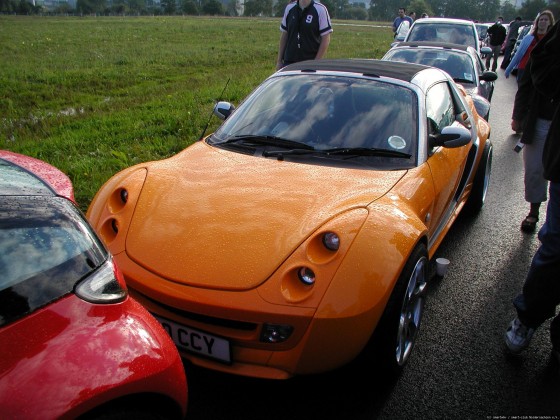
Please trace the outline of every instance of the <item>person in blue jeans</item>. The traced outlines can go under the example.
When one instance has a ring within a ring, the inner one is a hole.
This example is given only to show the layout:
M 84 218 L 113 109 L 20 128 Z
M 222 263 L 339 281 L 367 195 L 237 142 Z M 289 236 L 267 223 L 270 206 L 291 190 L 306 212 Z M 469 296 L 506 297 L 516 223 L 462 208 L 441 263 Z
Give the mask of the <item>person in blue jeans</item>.
M 560 84 L 557 77 L 560 72 L 560 24 L 556 24 L 535 47 L 531 53 L 531 64 L 529 68 L 535 89 L 549 100 L 556 103 L 555 110 L 545 143 L 543 155 L 544 177 L 549 180 L 549 198 L 546 219 L 538 234 L 541 244 L 533 258 L 521 292 L 513 301 L 517 316 L 510 324 L 505 333 L 505 343 L 511 353 L 518 354 L 528 347 L 535 331 L 539 327 L 548 319 L 553 318 L 550 328 L 550 337 L 552 345 L 552 354 L 560 363 L 560 315 L 556 315 L 556 309 L 560 302 L 560 111 L 558 105 L 560 101 Z

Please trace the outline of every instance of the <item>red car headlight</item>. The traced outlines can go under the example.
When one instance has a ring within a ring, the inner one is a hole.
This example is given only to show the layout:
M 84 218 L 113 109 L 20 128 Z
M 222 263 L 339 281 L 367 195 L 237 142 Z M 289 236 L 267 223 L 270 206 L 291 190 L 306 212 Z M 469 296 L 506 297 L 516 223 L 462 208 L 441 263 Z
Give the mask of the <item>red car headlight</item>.
M 93 273 L 75 286 L 75 294 L 82 299 L 91 303 L 101 303 L 105 304 L 121 302 L 125 299 L 128 293 L 125 284 L 123 276 L 117 265 L 110 259 Z

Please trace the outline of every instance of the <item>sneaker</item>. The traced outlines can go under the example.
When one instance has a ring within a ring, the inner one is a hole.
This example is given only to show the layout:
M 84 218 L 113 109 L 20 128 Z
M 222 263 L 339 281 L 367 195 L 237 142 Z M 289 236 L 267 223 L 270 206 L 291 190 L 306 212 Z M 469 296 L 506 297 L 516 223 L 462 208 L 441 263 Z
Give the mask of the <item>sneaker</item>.
M 522 351 L 529 346 L 530 341 L 535 331 L 535 329 L 526 326 L 517 318 L 515 318 L 507 329 L 505 335 L 505 342 L 510 352 L 514 354 L 518 354 Z

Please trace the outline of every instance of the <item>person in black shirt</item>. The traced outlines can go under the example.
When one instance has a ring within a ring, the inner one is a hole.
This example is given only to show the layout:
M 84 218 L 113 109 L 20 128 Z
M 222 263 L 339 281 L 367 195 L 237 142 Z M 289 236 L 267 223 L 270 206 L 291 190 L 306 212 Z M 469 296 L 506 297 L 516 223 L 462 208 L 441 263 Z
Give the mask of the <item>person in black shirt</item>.
M 544 176 L 549 182 L 549 199 L 545 222 L 539 232 L 540 246 L 533 258 L 521 292 L 514 300 L 513 304 L 517 312 L 517 317 L 512 321 L 505 334 L 505 343 L 511 352 L 517 354 L 527 348 L 536 329 L 548 319 L 553 318 L 550 327 L 550 336 L 553 358 L 560 362 L 560 315 L 555 314 L 560 301 L 560 131 L 560 110 L 558 104 L 560 100 L 560 84 L 557 79 L 560 72 L 560 23 L 557 22 L 532 51 L 528 69 L 535 91 L 545 99 L 554 103 L 554 112 L 544 146 L 543 159 Z
M 492 67 L 492 71 L 496 71 L 498 59 L 501 51 L 501 47 L 503 43 L 506 38 L 507 32 L 505 28 L 502 24 L 503 18 L 499 17 L 495 24 L 494 24 L 488 28 L 487 33 L 490 39 L 489 45 L 492 50 L 492 54 L 487 57 L 486 61 L 486 65 L 487 69 L 490 69 L 491 60 L 493 59 Z
M 322 58 L 326 54 L 330 41 L 330 37 L 333 30 L 331 24 L 331 20 L 327 9 L 322 3 L 317 3 L 313 0 L 297 0 L 289 3 L 286 7 L 280 27 L 281 33 L 276 68 L 277 70 L 289 64 L 305 60 L 318 59 Z

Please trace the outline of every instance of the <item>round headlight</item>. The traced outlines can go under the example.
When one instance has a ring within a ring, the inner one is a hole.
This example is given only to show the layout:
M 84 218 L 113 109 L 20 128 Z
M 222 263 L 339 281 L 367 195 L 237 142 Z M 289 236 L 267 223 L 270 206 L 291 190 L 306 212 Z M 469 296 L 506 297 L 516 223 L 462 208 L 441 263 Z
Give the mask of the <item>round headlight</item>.
M 336 251 L 339 249 L 340 243 L 340 239 L 338 235 L 336 233 L 332 232 L 328 232 L 323 235 L 323 243 L 326 248 L 332 251 Z
M 298 271 L 298 276 L 300 280 L 303 283 L 307 285 L 313 285 L 315 282 L 315 274 L 310 268 L 306 267 L 301 267 Z
M 125 189 L 121 189 L 120 194 L 121 201 L 125 204 L 127 203 L 128 199 L 128 191 Z

